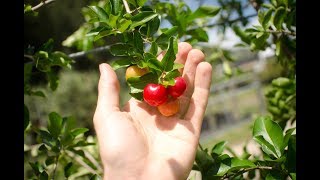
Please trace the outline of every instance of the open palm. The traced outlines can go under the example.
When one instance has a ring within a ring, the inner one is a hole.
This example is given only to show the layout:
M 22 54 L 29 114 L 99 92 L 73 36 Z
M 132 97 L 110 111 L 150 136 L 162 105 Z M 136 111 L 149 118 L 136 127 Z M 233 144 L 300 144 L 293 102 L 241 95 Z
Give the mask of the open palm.
M 119 106 L 119 94 L 120 88 L 118 80 L 115 73 L 109 65 L 105 64 L 100 64 L 100 70 L 101 74 L 99 84 L 99 93 L 96 111 L 94 117 L 94 124 L 97 135 L 101 157 L 104 168 L 104 179 L 186 179 L 192 167 L 194 161 L 200 133 L 202 121 L 208 100 L 212 69 L 210 63 L 202 62 L 204 59 L 204 55 L 200 50 L 194 49 L 187 43 L 181 42 L 178 47 L 178 53 L 176 57 L 176 62 L 185 64 L 182 74 L 187 83 L 187 89 L 184 94 L 180 97 L 180 109 L 179 114 L 169 117 L 162 116 L 155 107 L 150 106 L 144 102 L 139 101 L 131 98 L 125 106 L 121 110 Z

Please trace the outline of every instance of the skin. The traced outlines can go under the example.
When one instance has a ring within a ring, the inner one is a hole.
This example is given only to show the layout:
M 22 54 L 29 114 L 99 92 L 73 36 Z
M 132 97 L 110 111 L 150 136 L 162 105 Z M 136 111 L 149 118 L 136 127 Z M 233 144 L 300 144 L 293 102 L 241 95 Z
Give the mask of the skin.
M 157 108 L 131 98 L 123 108 L 119 108 L 119 96 L 120 86 L 116 74 L 108 64 L 102 64 L 99 66 L 101 74 L 98 87 L 98 99 L 93 121 L 97 136 L 100 154 L 104 169 L 104 180 L 110 179 L 114 180 L 121 179 L 137 179 L 141 180 L 148 179 L 166 180 L 177 179 L 185 180 L 188 176 L 192 168 L 199 140 L 201 126 L 208 99 L 212 70 L 211 64 L 203 61 L 205 56 L 200 50 L 194 49 L 187 43 L 183 42 L 178 44 L 178 53 L 176 57 L 176 62 L 185 64 L 184 69 L 180 69 L 187 84 L 187 88 L 184 94 L 179 97 L 181 106 L 179 112 L 173 116 L 167 117 L 161 115 Z M 158 57 L 160 60 L 163 54 Z

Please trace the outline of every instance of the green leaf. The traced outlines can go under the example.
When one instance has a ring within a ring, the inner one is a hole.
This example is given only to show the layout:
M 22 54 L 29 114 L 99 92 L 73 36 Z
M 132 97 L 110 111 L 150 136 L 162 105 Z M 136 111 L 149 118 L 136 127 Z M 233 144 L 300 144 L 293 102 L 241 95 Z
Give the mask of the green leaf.
M 156 42 L 152 42 L 151 45 L 150 51 L 149 52 L 154 55 L 156 56 L 158 52 L 158 46 Z
M 296 135 L 292 135 L 289 140 L 288 145 L 288 149 L 286 161 L 285 163 L 288 171 L 290 173 L 295 173 L 296 171 Z
M 39 51 L 43 51 L 52 52 L 54 45 L 54 41 L 51 37 L 49 40 L 48 38 L 48 41 L 42 45 L 39 49 Z
M 75 173 L 77 170 L 77 168 L 72 164 L 74 163 L 70 162 L 64 167 L 64 174 L 67 179 L 70 175 L 71 175 Z
M 147 63 L 146 63 L 148 67 L 157 71 L 161 73 L 162 72 L 164 68 L 161 62 L 156 58 L 149 58 L 151 59 L 147 59 Z
M 57 88 L 59 84 L 59 79 L 57 75 L 53 72 L 49 71 L 51 72 L 47 72 L 47 76 L 49 81 L 49 85 L 52 91 L 55 91 Z
M 43 143 L 51 147 L 55 146 L 56 144 L 54 137 L 47 131 L 41 130 L 39 131 L 40 137 L 41 138 Z
M 223 71 L 225 75 L 230 76 L 232 75 L 232 70 L 228 62 L 227 61 L 223 61 L 222 68 L 223 66 Z
M 136 27 L 146 23 L 154 18 L 158 16 L 158 14 L 155 14 L 155 13 L 151 11 L 146 11 L 148 12 L 142 12 L 132 17 L 132 23 L 130 27 L 130 29 L 132 29 Z
M 47 171 L 44 171 L 40 174 L 39 179 L 42 180 L 48 180 L 49 178 L 47 173 L 45 172 Z
M 25 131 L 28 126 L 30 122 L 30 117 L 28 108 L 24 103 L 24 129 Z
M 172 36 L 169 40 L 168 48 L 167 49 L 166 53 L 163 58 L 161 62 L 163 66 L 165 71 L 168 72 L 172 70 L 173 68 L 174 61 L 176 58 L 176 53 L 174 49 L 174 46 L 177 46 L 177 42 L 175 38 L 173 37 Z
M 196 29 L 187 31 L 187 35 L 188 34 L 192 36 L 192 38 L 199 40 L 198 41 L 208 42 L 209 38 L 207 32 L 204 30 L 200 28 L 198 28 Z
M 130 20 L 122 19 L 119 21 L 119 25 L 118 30 L 121 32 L 123 32 L 131 25 L 132 21 Z
M 145 86 L 150 83 L 158 83 L 158 77 L 155 73 L 149 72 L 151 73 L 148 73 L 140 77 L 131 77 L 127 79 L 127 82 L 129 86 L 139 89 L 144 89 Z
M 173 68 L 173 70 L 180 69 L 184 67 L 184 64 L 176 63 L 174 63 Z
M 268 27 L 269 22 L 272 16 L 272 14 L 273 10 L 271 9 L 269 9 L 266 13 L 263 20 L 261 24 L 263 27 L 263 28 L 267 29 Z
M 141 34 L 137 32 L 134 32 L 133 41 L 134 39 L 134 46 L 140 54 L 143 54 L 144 50 L 143 40 Z
M 279 40 L 281 39 L 277 40 L 276 45 L 276 54 L 275 52 L 276 56 L 279 56 L 281 51 L 281 40 Z
M 55 112 L 51 112 L 49 115 L 48 128 L 49 131 L 52 136 L 56 138 L 59 136 L 62 128 L 62 118 L 59 114 Z
M 41 91 L 31 91 L 31 95 L 42 97 L 46 98 L 44 97 L 46 97 L 44 93 Z
M 201 172 L 206 172 L 210 167 L 213 163 L 214 161 L 212 157 L 210 156 L 204 151 L 197 149 L 195 160 L 195 161 L 200 169 L 201 169 Z
M 291 173 L 289 174 L 292 180 L 296 180 L 296 173 Z
M 285 8 L 281 6 L 282 7 L 277 8 L 276 12 L 275 13 L 273 21 L 274 25 L 278 30 L 282 28 L 282 24 L 286 15 L 286 13 Z
M 130 59 L 119 59 L 121 60 L 116 60 L 111 63 L 111 67 L 115 70 L 120 69 L 118 68 L 123 68 L 128 67 L 132 64 Z
M 108 19 L 109 17 L 107 13 L 103 8 L 96 6 L 89 6 L 89 7 L 97 16 L 101 21 L 108 22 Z
M 112 14 L 116 15 L 120 13 L 120 0 L 111 0 L 112 10 Z
M 284 88 L 288 87 L 288 86 L 292 85 L 292 81 L 291 83 L 290 79 L 283 77 L 279 77 L 279 78 L 272 80 L 272 85 L 277 87 Z
M 71 130 L 70 134 L 75 138 L 80 135 L 85 133 L 86 132 L 90 130 L 86 128 L 77 128 L 72 130 Z
M 109 27 L 116 28 L 117 24 L 117 19 L 118 21 L 119 16 L 114 15 L 110 14 L 108 21 L 109 19 L 109 23 L 107 23 L 111 26 Z
M 133 54 L 134 52 L 133 47 L 128 44 L 115 44 L 111 46 L 110 47 L 110 53 L 114 56 L 129 56 Z
M 155 34 L 158 30 L 160 25 L 160 20 L 159 16 L 157 17 L 156 17 L 150 21 L 148 23 L 147 34 L 145 34 L 149 37 L 150 37 Z
M 216 6 L 201 6 L 187 18 L 189 22 L 192 21 L 197 18 L 213 17 L 217 14 L 218 14 L 221 8 Z
M 112 5 L 110 1 L 111 0 L 105 0 L 105 2 L 104 9 L 107 14 L 110 15 L 112 10 Z
M 255 120 L 253 130 L 253 139 L 257 141 L 261 146 L 265 146 L 269 149 L 266 153 L 270 154 L 269 150 L 271 150 L 273 155 L 277 158 L 281 157 L 282 153 L 283 153 L 284 149 L 282 149 L 283 139 L 282 129 L 281 128 L 276 122 L 272 121 L 270 117 L 263 117 L 261 116 Z M 271 144 L 272 148 L 270 146 Z
M 241 30 L 239 26 L 233 26 L 233 29 L 236 35 L 240 37 L 241 40 L 247 44 L 250 44 L 251 42 L 250 38 L 246 33 L 246 32 Z
M 141 6 L 143 6 L 147 0 L 136 0 L 138 5 Z
M 31 77 L 32 69 L 33 65 L 31 63 L 27 63 L 25 64 L 24 65 L 24 82 L 25 84 L 28 83 Z
M 132 97 L 138 100 L 142 101 L 143 99 L 143 93 L 141 92 L 139 93 L 129 93 Z
M 297 128 L 291 128 L 287 130 L 285 135 L 284 138 L 282 148 L 283 150 L 286 146 L 287 148 L 288 142 L 292 134 L 295 130 Z
M 249 168 L 256 167 L 256 166 L 252 161 L 244 159 L 241 159 L 233 157 L 231 159 L 231 166 L 229 170 L 228 170 L 229 172 L 232 171 L 238 170 L 244 168 Z
M 168 72 L 164 78 L 165 80 L 170 81 L 168 80 L 173 80 L 173 86 L 175 83 L 174 78 L 181 76 L 180 75 L 180 73 L 178 69 L 173 69 L 173 70 Z
M 178 26 L 173 26 L 173 27 L 165 31 L 157 38 L 155 42 L 156 42 L 161 49 L 163 49 L 167 48 L 168 44 L 168 41 L 170 37 L 175 35 L 178 31 Z
M 38 176 L 40 174 L 44 171 L 44 167 L 37 161 L 35 163 L 29 162 L 29 164 L 33 170 L 34 174 Z
M 224 148 L 227 143 L 227 141 L 222 141 L 218 143 L 212 148 L 211 153 L 212 154 L 222 155 L 220 154 L 223 152 Z
M 104 37 L 111 35 L 111 34 L 115 34 L 116 32 L 114 30 L 110 30 L 109 29 L 101 31 L 98 33 L 99 34 L 94 37 L 94 41 L 96 41 Z
M 55 156 L 47 156 L 47 159 L 45 161 L 46 166 L 48 166 L 54 163 L 56 158 Z
M 90 176 L 90 180 L 102 180 L 102 177 L 96 174 L 91 177 Z
M 281 173 L 277 170 L 270 170 L 272 171 L 268 172 L 267 177 L 266 175 L 265 180 L 280 180 L 285 179 Z

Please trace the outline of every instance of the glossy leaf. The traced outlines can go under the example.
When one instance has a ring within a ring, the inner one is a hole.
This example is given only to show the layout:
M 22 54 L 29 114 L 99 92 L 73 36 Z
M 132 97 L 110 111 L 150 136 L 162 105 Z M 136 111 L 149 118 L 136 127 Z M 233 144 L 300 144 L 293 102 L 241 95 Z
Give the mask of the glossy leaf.
M 120 0 L 109 0 L 111 1 L 112 9 L 112 14 L 115 15 L 119 14 L 120 12 Z
M 178 31 L 178 27 L 177 26 L 173 26 L 173 27 L 165 31 L 157 38 L 155 42 L 156 42 L 161 49 L 163 49 L 167 48 L 169 40 L 170 37 L 175 35 Z
M 80 135 L 85 133 L 86 132 L 90 130 L 86 128 L 77 128 L 75 129 L 74 129 L 69 133 L 75 138 Z
M 274 10 L 270 9 L 266 12 L 261 24 L 266 30 L 268 27 L 269 22 L 272 16 L 273 11 Z
M 208 42 L 209 38 L 207 32 L 204 30 L 200 28 L 198 28 L 193 30 L 187 31 L 187 35 L 188 34 L 192 36 L 192 38 L 199 40 L 198 41 Z
M 227 141 L 222 141 L 218 143 L 212 148 L 211 153 L 211 154 L 215 154 L 219 155 L 223 152 L 224 148 L 227 143 Z
M 150 53 L 154 55 L 157 55 L 158 51 L 158 47 L 157 43 L 153 42 L 151 44 Z
M 166 53 L 163 58 L 161 62 L 163 66 L 165 71 L 168 72 L 172 70 L 173 69 L 174 61 L 176 58 L 176 53 L 174 49 L 175 49 L 174 46 L 177 46 L 177 42 L 175 38 L 173 37 L 172 37 L 169 39 L 169 43 Z
M 46 171 L 44 171 L 40 174 L 39 179 L 42 180 L 48 180 L 49 178 L 49 177 Z
M 115 44 L 111 46 L 110 47 L 110 53 L 114 56 L 128 56 L 133 54 L 134 53 L 133 51 L 133 47 L 127 44 Z
M 168 81 L 168 80 L 172 80 L 175 78 L 180 76 L 180 72 L 176 69 L 173 70 L 168 72 L 164 78 L 164 79 Z M 173 86 L 175 82 L 173 80 L 173 84 Z
M 128 29 L 129 25 L 130 26 L 132 22 L 131 20 L 122 19 L 119 21 L 119 25 L 118 30 L 121 32 L 123 32 Z
M 282 24 L 286 15 L 286 13 L 284 7 L 281 7 L 277 8 L 277 9 L 274 16 L 273 22 L 275 26 L 277 29 L 281 29 L 282 28 Z
M 285 135 L 284 138 L 282 148 L 283 150 L 286 146 L 287 148 L 288 142 L 292 134 L 295 130 L 297 128 L 291 128 L 287 130 Z
M 67 179 L 70 175 L 71 175 L 75 173 L 77 170 L 77 168 L 72 164 L 74 163 L 70 162 L 64 167 L 64 174 Z
M 152 73 L 148 73 L 140 77 L 131 77 L 127 79 L 127 82 L 129 86 L 139 89 L 144 89 L 145 86 L 150 83 L 158 83 L 158 76 L 156 74 Z
M 57 75 L 58 74 L 56 74 L 53 72 L 49 72 L 48 71 L 47 76 L 49 80 L 49 85 L 51 90 L 54 91 L 56 90 L 59 84 L 59 79 Z
M 289 140 L 288 143 L 288 149 L 286 161 L 286 165 L 287 169 L 289 172 L 290 173 L 295 173 L 296 171 L 296 135 L 292 135 Z
M 192 21 L 197 18 L 212 17 L 213 17 L 217 14 L 218 14 L 221 8 L 220 7 L 212 6 L 200 6 L 197 10 L 190 15 L 190 17 L 188 17 L 188 21 Z
M 118 68 L 123 68 L 128 67 L 132 64 L 130 59 L 119 59 L 121 60 L 116 60 L 111 63 L 111 67 L 115 70 L 120 69 Z
M 134 42 L 134 46 L 140 54 L 143 54 L 144 50 L 144 46 L 142 37 L 140 33 L 136 32 L 135 31 L 133 38 Z
M 259 118 L 255 120 L 253 130 L 253 139 L 259 143 L 267 152 L 266 153 L 270 154 L 270 150 L 274 156 L 278 158 L 281 157 L 282 153 L 283 153 L 284 149 L 282 149 L 283 139 L 282 129 L 281 128 L 276 122 L 272 121 L 270 117 L 259 117 Z
M 59 114 L 55 112 L 51 112 L 49 115 L 48 128 L 49 131 L 52 136 L 56 138 L 59 136 L 62 128 L 62 118 Z
M 89 6 L 89 7 L 97 16 L 101 21 L 108 21 L 109 16 L 108 15 L 106 11 L 102 8 L 98 6 Z
M 132 23 L 130 27 L 132 29 L 143 24 L 144 24 L 149 21 L 158 16 L 158 14 L 156 14 L 153 12 L 142 12 L 132 17 Z

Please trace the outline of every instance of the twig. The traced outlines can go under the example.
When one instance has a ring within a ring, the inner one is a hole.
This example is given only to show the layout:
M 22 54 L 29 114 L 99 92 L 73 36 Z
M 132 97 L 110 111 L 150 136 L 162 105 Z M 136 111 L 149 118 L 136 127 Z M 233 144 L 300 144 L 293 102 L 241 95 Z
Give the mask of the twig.
M 109 45 L 100 47 L 87 51 L 82 51 L 74 53 L 69 54 L 68 56 L 71 58 L 76 58 L 81 57 L 87 54 L 92 53 L 100 52 L 106 50 L 110 48 L 110 46 Z
M 260 8 L 260 4 L 255 0 L 249 0 L 254 9 L 258 12 Z
M 38 9 L 44 5 L 49 4 L 55 1 L 56 0 L 46 0 L 48 1 L 43 1 L 37 5 L 31 8 L 33 12 L 34 11 Z
M 276 31 L 278 30 L 266 30 L 268 31 L 264 31 L 266 32 L 278 34 L 285 34 L 289 35 L 296 36 L 296 32 L 294 32 L 282 30 Z
M 88 152 L 84 150 L 83 151 L 84 153 L 87 158 L 96 166 L 98 170 L 102 172 L 103 171 L 101 166 L 100 165 L 92 155 Z
M 224 179 L 228 178 L 232 179 L 233 177 L 237 177 L 237 176 L 246 172 L 248 172 L 252 170 L 261 169 L 271 170 L 275 168 L 267 166 L 258 166 L 256 167 L 243 169 L 243 170 L 237 172 L 237 173 L 229 175 L 227 174 L 226 174 L 220 179 Z
M 24 54 L 24 57 L 27 58 L 28 58 L 34 61 L 34 59 L 32 55 L 28 55 Z
M 75 155 L 73 152 L 67 150 L 65 151 L 68 156 L 75 159 L 78 163 L 87 169 L 90 173 L 95 174 L 100 174 L 97 172 L 83 161 L 82 159 L 76 156 Z
M 123 0 L 123 3 L 125 7 L 126 11 L 126 12 L 130 14 L 131 12 L 131 11 L 128 4 L 126 0 Z
M 56 157 L 55 162 L 55 167 L 53 173 L 52 180 L 54 180 L 56 171 L 58 165 L 58 161 L 60 154 Z

